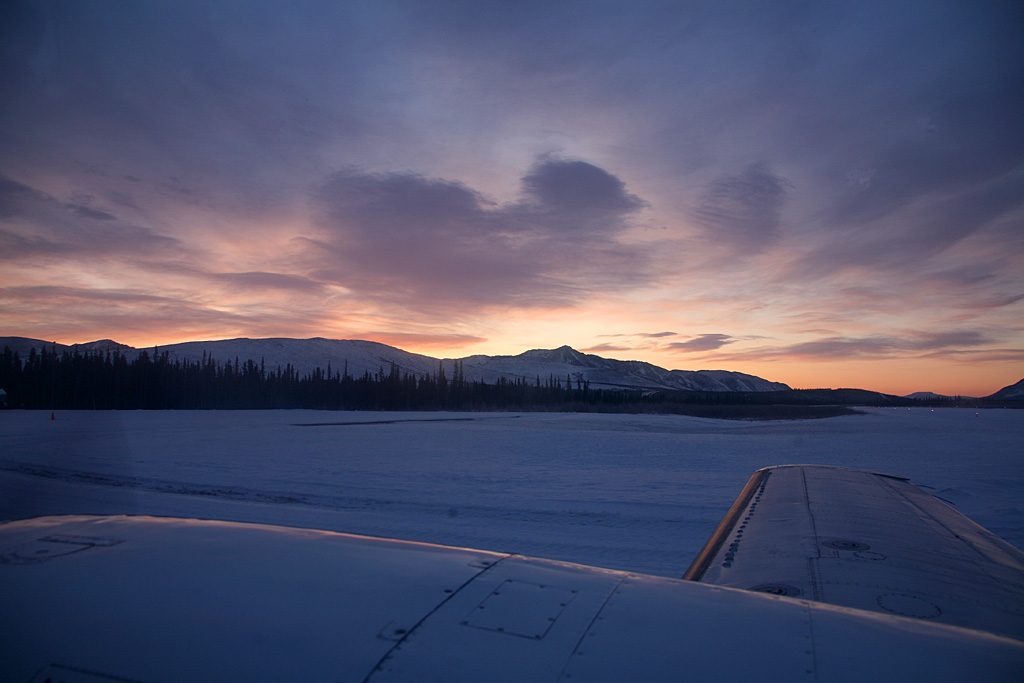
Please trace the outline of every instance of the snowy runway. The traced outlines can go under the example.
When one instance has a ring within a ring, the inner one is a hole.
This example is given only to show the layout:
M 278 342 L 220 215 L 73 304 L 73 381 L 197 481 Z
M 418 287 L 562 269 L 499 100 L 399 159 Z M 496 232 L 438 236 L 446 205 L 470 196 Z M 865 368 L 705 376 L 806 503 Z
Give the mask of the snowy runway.
M 130 514 L 208 518 L 308 527 L 517 553 L 669 576 L 681 576 L 753 471 L 777 463 L 815 463 L 874 470 L 907 476 L 1018 547 L 1024 546 L 1024 411 L 936 409 L 870 409 L 867 415 L 785 422 L 740 422 L 673 416 L 526 413 L 344 413 L 320 411 L 60 412 L 52 422 L 49 412 L 9 411 L 0 413 L 0 520 L 61 513 Z

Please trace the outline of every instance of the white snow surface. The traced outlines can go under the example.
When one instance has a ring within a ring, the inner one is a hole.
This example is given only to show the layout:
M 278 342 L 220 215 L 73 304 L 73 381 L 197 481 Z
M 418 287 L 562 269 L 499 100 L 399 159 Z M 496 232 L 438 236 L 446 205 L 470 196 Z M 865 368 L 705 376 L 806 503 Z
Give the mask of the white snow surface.
M 0 411 L 0 521 L 54 514 L 137 514 L 230 520 L 322 529 L 529 555 L 678 578 L 684 572 L 753 472 L 764 466 L 791 463 L 839 465 L 907 476 L 1017 547 L 1024 547 L 1024 462 L 1020 448 L 1024 434 L 1024 410 L 870 409 L 863 415 L 799 421 L 726 421 L 667 415 L 262 411 L 57 411 Z

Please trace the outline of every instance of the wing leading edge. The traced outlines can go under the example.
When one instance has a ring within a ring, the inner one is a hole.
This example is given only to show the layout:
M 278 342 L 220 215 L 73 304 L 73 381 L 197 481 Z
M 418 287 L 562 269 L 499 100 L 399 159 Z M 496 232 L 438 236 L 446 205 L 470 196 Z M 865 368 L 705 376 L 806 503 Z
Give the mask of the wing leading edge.
M 766 468 L 756 472 L 683 578 L 713 584 L 776 594 L 992 632 L 1024 640 L 1024 554 L 905 478 L 837 467 L 798 465 Z

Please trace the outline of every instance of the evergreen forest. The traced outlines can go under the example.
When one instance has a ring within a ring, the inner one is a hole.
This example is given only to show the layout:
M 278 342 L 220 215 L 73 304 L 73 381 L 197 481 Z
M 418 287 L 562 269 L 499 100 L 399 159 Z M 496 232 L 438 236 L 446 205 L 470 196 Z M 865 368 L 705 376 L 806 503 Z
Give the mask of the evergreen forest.
M 168 353 L 143 351 L 131 360 L 118 351 L 88 352 L 33 349 L 25 360 L 6 346 L 0 357 L 0 389 L 6 390 L 8 407 L 53 410 L 84 409 L 258 409 L 409 410 L 558 410 L 589 404 L 620 405 L 640 398 L 639 393 L 590 389 L 588 382 L 570 382 L 569 378 L 501 379 L 494 383 L 466 380 L 458 363 L 451 378 L 440 365 L 436 373 L 420 376 L 404 373 L 394 365 L 353 377 L 344 369 L 320 368 L 301 376 L 291 365 L 270 369 L 252 360 L 219 362 L 208 356 L 199 361 L 171 359 Z

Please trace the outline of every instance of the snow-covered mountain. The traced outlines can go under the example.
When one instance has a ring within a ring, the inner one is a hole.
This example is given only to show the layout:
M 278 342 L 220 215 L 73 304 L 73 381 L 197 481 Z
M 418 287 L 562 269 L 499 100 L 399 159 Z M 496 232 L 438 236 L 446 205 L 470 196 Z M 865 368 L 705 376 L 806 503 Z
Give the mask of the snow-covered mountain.
M 1024 379 L 1021 380 L 1011 385 L 1005 387 L 986 398 L 1000 400 L 1024 400 Z
M 492 383 L 501 378 L 546 381 L 550 376 L 562 381 L 588 381 L 593 388 L 608 388 L 697 391 L 773 391 L 789 389 L 788 385 L 741 373 L 721 370 L 668 370 L 642 361 L 622 361 L 579 352 L 569 347 L 531 350 L 515 356 L 497 356 L 475 355 L 460 359 L 440 359 L 408 352 L 377 342 L 354 340 L 268 338 L 264 339 L 240 339 L 189 342 L 158 347 L 156 352 L 168 352 L 171 358 L 196 361 L 211 357 L 218 363 L 253 360 L 271 370 L 290 365 L 301 375 L 311 373 L 317 368 L 334 373 L 346 371 L 357 378 L 365 373 L 389 372 L 393 363 L 402 373 L 420 375 L 436 373 L 442 367 L 449 378 L 453 376 L 458 362 L 467 380 L 481 380 Z M 144 351 L 152 355 L 155 349 L 137 349 L 109 340 L 71 345 L 17 337 L 0 337 L 0 349 L 7 345 L 25 359 L 33 348 L 79 349 L 83 351 L 121 351 L 131 360 Z
M 21 337 L 0 337 L 0 350 L 6 347 L 17 353 L 22 360 L 27 359 L 33 348 L 38 352 L 44 347 L 48 350 L 56 349 L 59 353 L 67 349 L 73 350 L 77 349 L 83 352 L 106 351 L 119 351 L 130 356 L 137 352 L 136 348 L 107 339 L 85 343 L 68 345 L 53 342 Z
M 300 375 L 310 374 L 317 369 L 345 372 L 346 366 L 350 375 L 360 377 L 366 372 L 389 371 L 393 362 L 402 372 L 415 374 L 436 373 L 439 368 L 439 359 L 412 353 L 372 341 L 350 340 L 272 338 L 258 339 L 241 338 L 225 340 L 189 342 L 139 349 L 108 340 L 68 345 L 18 337 L 0 337 L 0 349 L 6 346 L 19 353 L 22 359 L 27 358 L 31 348 L 91 351 L 120 351 L 131 361 L 144 351 L 150 355 L 167 352 L 172 360 L 177 359 L 195 361 L 211 358 L 219 364 L 237 360 L 243 364 L 248 360 L 263 364 L 270 371 L 291 366 Z
M 669 370 L 641 361 L 622 361 L 576 351 L 567 345 L 553 350 L 536 349 L 514 356 L 472 356 L 462 359 L 463 370 L 467 378 L 481 378 L 491 383 L 499 377 L 533 380 L 539 376 L 542 381 L 551 376 L 562 380 L 567 377 L 574 381 L 588 381 L 593 388 L 635 388 L 696 391 L 773 391 L 790 389 L 788 385 L 741 373 L 719 370 L 703 370 L 699 371 Z

